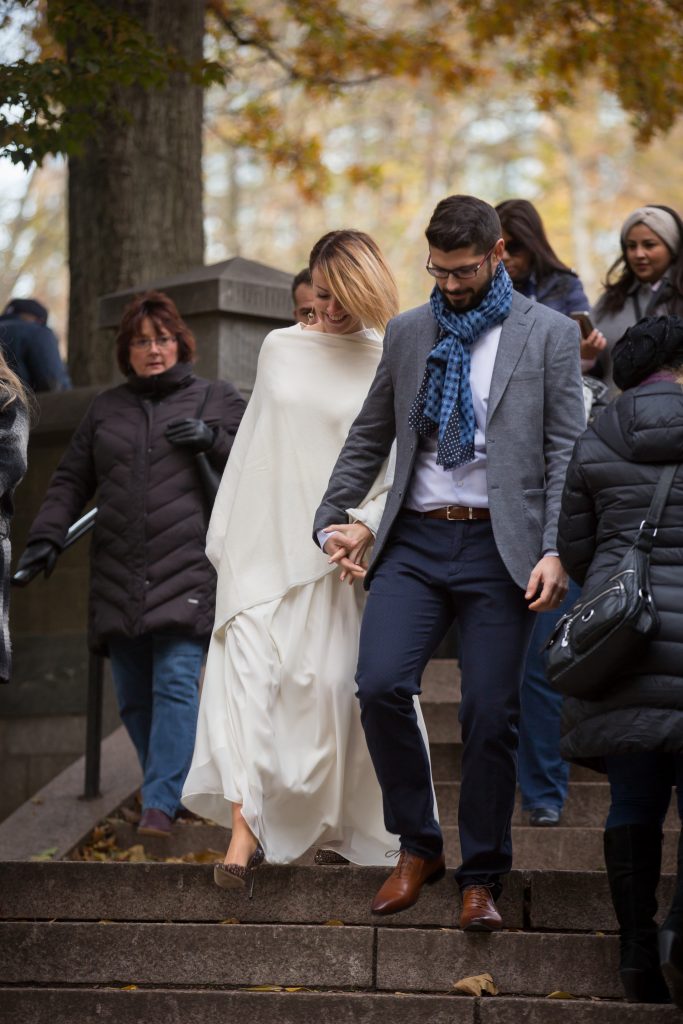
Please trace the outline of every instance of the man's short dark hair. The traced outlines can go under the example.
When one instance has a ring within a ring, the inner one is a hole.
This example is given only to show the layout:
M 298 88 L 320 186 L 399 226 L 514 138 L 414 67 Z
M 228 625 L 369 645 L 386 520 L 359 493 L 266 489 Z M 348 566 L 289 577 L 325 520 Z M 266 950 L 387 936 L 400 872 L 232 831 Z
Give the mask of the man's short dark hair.
M 297 273 L 292 282 L 292 299 L 296 305 L 296 297 L 295 293 L 300 284 L 305 284 L 311 287 L 312 283 L 309 267 L 305 267 Z
M 444 252 L 449 252 L 457 249 L 472 247 L 483 254 L 491 249 L 502 234 L 500 219 L 495 209 L 489 204 L 473 196 L 461 195 L 452 195 L 440 201 L 434 211 L 425 233 L 429 244 Z

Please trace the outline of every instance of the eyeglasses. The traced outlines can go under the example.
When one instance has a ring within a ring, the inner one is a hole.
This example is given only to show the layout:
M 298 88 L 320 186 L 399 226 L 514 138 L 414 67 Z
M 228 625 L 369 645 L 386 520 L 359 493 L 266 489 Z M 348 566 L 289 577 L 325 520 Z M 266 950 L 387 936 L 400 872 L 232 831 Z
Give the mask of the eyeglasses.
M 511 239 L 505 243 L 505 249 L 509 256 L 515 256 L 526 250 L 526 246 L 521 242 L 516 240 Z
M 451 270 L 430 265 L 429 259 L 425 269 L 433 277 L 439 280 L 446 280 L 451 276 L 459 280 L 469 279 L 475 277 L 483 265 L 489 258 L 493 252 L 497 243 L 496 241 L 478 264 L 458 268 Z
M 170 336 L 161 336 L 154 338 L 149 338 L 143 337 L 132 339 L 130 343 L 131 348 L 138 350 L 150 349 L 153 344 L 160 348 L 164 349 L 178 340 L 174 337 Z

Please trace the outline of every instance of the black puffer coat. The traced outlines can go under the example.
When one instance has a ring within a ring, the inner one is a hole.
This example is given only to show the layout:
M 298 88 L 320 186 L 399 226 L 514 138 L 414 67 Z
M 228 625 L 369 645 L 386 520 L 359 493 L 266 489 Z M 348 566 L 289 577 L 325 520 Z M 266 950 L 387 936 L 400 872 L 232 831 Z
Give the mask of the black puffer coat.
M 606 409 L 577 441 L 567 475 L 559 524 L 558 549 L 563 563 L 573 578 L 589 587 L 611 572 L 633 540 L 649 506 L 663 464 L 683 462 L 683 389 L 676 382 L 660 381 L 628 390 Z M 563 756 L 603 770 L 600 760 L 604 755 L 651 751 L 683 752 L 683 465 L 675 478 L 650 557 L 654 601 L 661 620 L 660 630 L 642 657 L 624 669 L 613 691 L 602 701 L 564 700 L 561 749 Z
M 246 403 L 234 387 L 225 381 L 208 382 L 194 376 L 188 363 L 178 363 L 162 374 L 146 378 L 131 376 L 127 383 L 97 395 L 74 435 L 50 483 L 47 493 L 27 541 L 49 540 L 62 546 L 68 528 L 97 490 L 98 511 L 91 549 L 90 640 L 94 650 L 106 651 L 108 637 L 175 632 L 198 638 L 209 637 L 214 622 L 215 574 L 204 553 L 208 514 L 193 455 L 186 449 L 172 446 L 163 433 L 172 420 L 198 416 L 209 386 L 210 390 L 201 418 L 216 430 L 216 439 L 206 455 L 219 472 L 226 463 Z

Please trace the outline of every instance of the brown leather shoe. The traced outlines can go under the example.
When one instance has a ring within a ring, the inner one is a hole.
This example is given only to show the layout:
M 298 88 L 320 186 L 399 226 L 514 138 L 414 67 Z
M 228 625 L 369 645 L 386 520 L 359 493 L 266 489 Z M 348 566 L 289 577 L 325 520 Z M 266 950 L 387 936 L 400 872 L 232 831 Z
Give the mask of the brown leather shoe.
M 464 889 L 462 893 L 462 908 L 459 923 L 461 929 L 471 931 L 490 931 L 502 929 L 502 919 L 496 908 L 491 892 L 486 886 L 472 885 Z
M 422 884 L 432 884 L 443 878 L 445 871 L 445 858 L 443 853 L 437 857 L 428 859 L 423 858 L 402 848 L 399 857 L 398 864 L 377 893 L 371 905 L 372 914 L 383 915 L 392 914 L 408 908 L 417 902 Z

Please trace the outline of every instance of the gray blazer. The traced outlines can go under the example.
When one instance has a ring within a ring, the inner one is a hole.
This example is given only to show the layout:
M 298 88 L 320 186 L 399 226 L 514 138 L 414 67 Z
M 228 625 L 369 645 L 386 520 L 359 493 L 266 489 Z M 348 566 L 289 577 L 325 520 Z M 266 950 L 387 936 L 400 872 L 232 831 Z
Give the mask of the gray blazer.
M 574 442 L 586 425 L 581 382 L 578 327 L 572 320 L 515 292 L 509 317 L 504 321 L 491 381 L 486 426 L 487 484 L 492 526 L 498 550 L 513 580 L 525 590 L 532 570 L 545 551 L 556 549 L 557 526 L 564 478 Z M 314 533 L 333 523 L 346 521 L 346 508 L 358 506 L 368 492 L 396 436 L 397 448 L 395 476 L 379 527 L 365 584 L 367 589 L 394 522 L 408 492 L 418 445 L 417 433 L 409 426 L 409 411 L 423 377 L 426 359 L 437 340 L 437 326 L 428 303 L 395 317 L 387 326 L 383 355 L 367 397 L 341 451 L 314 522 Z

